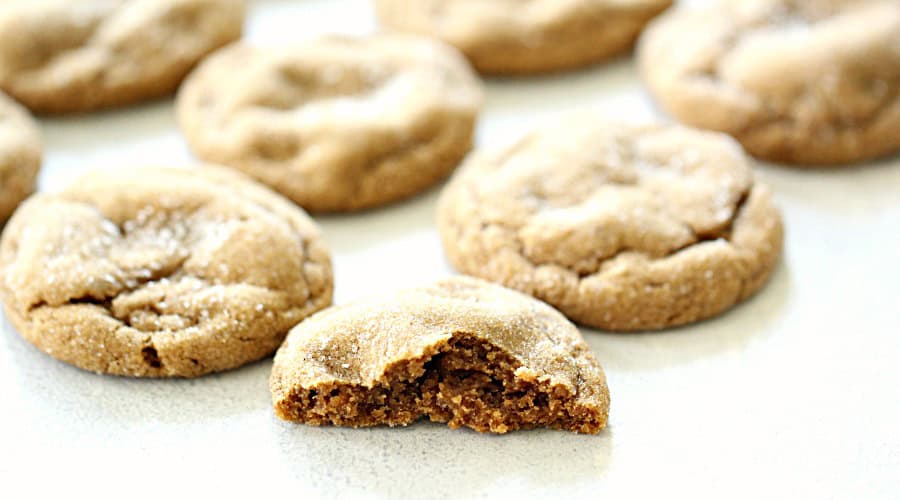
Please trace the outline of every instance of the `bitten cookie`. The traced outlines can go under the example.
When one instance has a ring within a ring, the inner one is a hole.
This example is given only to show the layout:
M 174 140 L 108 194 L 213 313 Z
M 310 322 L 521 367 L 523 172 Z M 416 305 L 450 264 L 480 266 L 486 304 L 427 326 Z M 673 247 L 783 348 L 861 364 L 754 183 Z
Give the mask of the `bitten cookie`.
M 0 2 L 0 87 L 31 110 L 40 113 L 82 112 L 132 103 L 172 93 L 192 67 L 209 52 L 240 37 L 244 15 L 244 0 L 32 0 Z
M 767 187 L 756 181 L 741 147 L 725 135 L 660 124 L 639 125 L 600 121 L 590 114 L 578 114 L 534 132 L 509 147 L 474 154 L 447 185 L 437 208 L 439 229 L 450 263 L 462 272 L 504 284 L 544 300 L 578 323 L 606 329 L 623 331 L 657 329 L 688 323 L 716 315 L 748 297 L 765 283 L 777 261 L 782 247 L 782 224 Z
M 752 2 L 729 0 L 704 9 L 681 9 L 659 19 L 642 36 L 639 49 L 640 72 L 661 106 L 686 124 L 728 133 L 740 141 L 749 153 L 762 159 L 793 164 L 841 164 L 875 158 L 900 151 L 900 4 L 895 0 L 827 0 L 807 1 L 765 0 Z
M 191 377 L 237 367 L 273 353 L 290 328 L 307 316 L 331 303 L 332 275 L 329 254 L 316 226 L 302 211 L 279 196 L 234 172 L 218 167 L 199 167 L 188 170 L 146 168 L 121 172 L 97 172 L 84 177 L 68 190 L 55 194 L 38 194 L 26 201 L 11 219 L 0 242 L 0 291 L 8 318 L 23 337 L 51 356 L 89 371 L 144 377 Z
M 438 37 L 460 49 L 479 72 L 490 74 L 524 74 L 549 72 L 575 68 L 599 61 L 629 50 L 646 23 L 672 4 L 670 0 L 506 0 L 375 0 L 376 12 L 382 24 L 388 28 Z
M 406 425 L 424 417 L 457 428 L 463 426 L 482 432 L 503 433 L 519 429 L 546 427 L 595 434 L 606 426 L 610 401 L 603 370 L 576 328 L 554 309 L 522 294 L 472 278 L 454 277 L 430 285 L 323 311 L 294 328 L 276 355 L 270 383 L 276 414 L 283 419 L 315 425 L 331 424 L 345 426 Z
M 293 46 L 262 49 L 236 44 L 208 58 L 188 79 L 177 97 L 177 118 L 194 152 L 203 159 L 239 168 L 311 211 L 348 211 L 378 206 L 416 194 L 449 174 L 471 148 L 476 119 L 482 100 L 481 85 L 462 56 L 451 47 L 430 39 L 397 35 L 379 35 L 362 38 L 332 36 Z
M 41 162 L 41 140 L 36 124 L 24 109 L 0 92 L 0 226 L 5 223 L 21 201 L 33 192 Z

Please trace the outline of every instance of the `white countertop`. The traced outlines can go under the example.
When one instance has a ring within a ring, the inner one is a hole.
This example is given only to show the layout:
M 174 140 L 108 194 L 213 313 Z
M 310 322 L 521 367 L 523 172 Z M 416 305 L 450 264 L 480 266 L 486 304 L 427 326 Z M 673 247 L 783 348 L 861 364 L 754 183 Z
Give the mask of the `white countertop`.
M 351 429 L 306 427 L 278 421 L 271 409 L 267 383 L 270 359 L 237 370 L 193 380 L 136 380 L 91 374 L 56 361 L 21 339 L 4 320 L 0 339 L 0 484 L 7 499 L 49 491 L 80 499 L 83 495 L 167 498 L 198 492 L 311 498 L 323 496 L 424 497 L 535 496 L 614 498 L 723 498 L 897 498 L 900 488 L 900 157 L 876 164 L 842 169 L 806 171 L 760 164 L 758 172 L 773 188 L 786 223 L 785 258 L 769 284 L 755 298 L 716 319 L 662 333 L 613 334 L 582 330 L 607 373 L 612 399 L 610 426 L 597 437 L 542 430 L 493 436 L 426 423 L 400 428 Z M 334 257 L 337 303 L 427 281 L 452 272 L 443 257 L 433 219 L 437 188 L 412 201 L 357 215 L 318 217 Z M 58 189 L 88 169 L 187 163 L 191 158 L 175 125 L 170 101 L 77 118 L 42 120 L 47 158 L 40 179 L 41 189 Z M 488 82 L 488 100 L 479 126 L 478 143 L 490 146 L 511 140 L 549 116 L 590 105 L 617 117 L 654 113 L 630 60 L 623 59 L 608 65 L 553 77 Z M 375 25 L 365 1 L 270 0 L 254 3 L 247 36 L 260 40 L 301 38 L 328 31 L 367 32 Z

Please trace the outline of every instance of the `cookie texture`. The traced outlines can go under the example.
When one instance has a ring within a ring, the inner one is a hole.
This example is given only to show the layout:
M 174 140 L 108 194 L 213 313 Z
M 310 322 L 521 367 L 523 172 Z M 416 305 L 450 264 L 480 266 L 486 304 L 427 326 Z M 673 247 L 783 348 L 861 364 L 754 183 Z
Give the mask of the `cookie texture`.
M 437 37 L 459 48 L 479 72 L 487 74 L 524 74 L 550 72 L 580 67 L 628 51 L 647 22 L 671 5 L 671 0 L 480 0 L 375 0 L 376 12 L 382 24 L 387 28 Z
M 244 0 L 30 0 L 0 2 L 0 87 L 28 108 L 39 113 L 60 113 L 81 112 L 122 105 L 171 94 L 194 65 L 208 53 L 240 37 L 244 15 Z
M 6 222 L 21 201 L 33 192 L 41 163 L 42 153 L 41 139 L 36 125 L 25 109 L 0 92 L 0 225 Z
M 720 313 L 751 295 L 765 283 L 776 263 L 782 247 L 782 224 L 767 187 L 756 181 L 741 147 L 725 135 L 662 124 L 630 124 L 600 121 L 592 114 L 577 114 L 529 134 L 512 146 L 474 154 L 447 185 L 438 205 L 438 226 L 449 261 L 460 271 L 509 286 L 544 300 L 578 323 L 610 330 L 626 331 L 658 329 L 692 322 Z
M 24 202 L 5 228 L 0 246 L 0 292 L 8 319 L 26 339 L 51 356 L 84 369 L 98 372 L 141 377 L 191 377 L 239 366 L 272 354 L 294 324 L 331 303 L 332 275 L 329 254 L 316 226 L 303 212 L 283 198 L 226 168 L 200 167 L 187 170 L 152 168 L 88 174 L 67 190 L 54 194 L 38 194 Z
M 450 173 L 471 147 L 475 123 L 482 100 L 481 85 L 461 54 L 443 43 L 419 37 L 398 35 L 378 35 L 360 38 L 331 36 L 292 46 L 257 48 L 236 44 L 208 58 L 188 79 L 177 97 L 177 117 L 194 153 L 205 160 L 235 167 L 277 190 L 305 208 L 314 211 L 350 211 L 381 205 L 416 194 Z
M 406 425 L 422 418 L 446 423 L 453 428 L 465 426 L 481 432 L 503 433 L 518 429 L 545 427 L 595 434 L 607 425 L 609 395 L 602 369 L 577 329 L 554 309 L 520 293 L 469 277 L 452 277 L 429 285 L 322 311 L 294 328 L 276 355 L 270 382 L 276 415 L 284 419 L 315 425 L 331 424 L 345 426 Z
M 900 152 L 900 3 L 895 0 L 766 0 L 750 2 L 728 0 L 703 9 L 680 9 L 658 19 L 642 36 L 639 49 L 640 72 L 661 106 L 686 124 L 728 133 L 738 139 L 748 152 L 762 159 L 799 165 L 846 164 Z

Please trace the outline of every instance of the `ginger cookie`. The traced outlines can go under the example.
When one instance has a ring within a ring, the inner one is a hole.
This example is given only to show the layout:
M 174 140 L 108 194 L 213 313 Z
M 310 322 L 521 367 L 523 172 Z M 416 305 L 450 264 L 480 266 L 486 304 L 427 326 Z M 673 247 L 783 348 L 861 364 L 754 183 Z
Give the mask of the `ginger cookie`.
M 438 205 L 438 226 L 449 261 L 460 271 L 509 286 L 546 301 L 574 321 L 601 329 L 625 331 L 658 329 L 688 323 L 716 315 L 750 296 L 765 283 L 778 261 L 782 245 L 781 216 L 771 202 L 769 188 L 757 182 L 741 147 L 726 135 L 661 124 L 630 124 L 600 121 L 590 114 L 577 114 L 530 134 L 511 146 L 474 154 L 447 185 Z
M 730 0 L 702 9 L 680 9 L 657 20 L 642 36 L 638 53 L 641 74 L 660 105 L 676 118 L 692 126 L 725 132 L 736 138 L 749 153 L 761 159 L 799 165 L 845 164 L 900 152 L 900 2 L 894 0 L 768 0 L 751 2 Z
M 173 93 L 190 69 L 208 53 L 240 37 L 244 15 L 244 0 L 32 0 L 0 2 L 0 88 L 37 113 L 59 113 L 82 112 L 128 104 Z
M 40 136 L 36 125 L 25 109 L 0 92 L 0 226 L 5 223 L 21 201 L 33 192 L 40 167 L 42 157 Z
M 188 79 L 177 97 L 177 117 L 193 151 L 202 159 L 235 167 L 272 187 L 308 210 L 321 212 L 357 210 L 386 204 L 418 193 L 448 175 L 471 148 L 476 118 L 482 102 L 482 87 L 462 56 L 449 46 L 424 38 L 396 35 L 378 35 L 361 38 L 330 36 L 294 46 L 259 48 L 236 44 L 208 58 Z
M 519 429 L 544 427 L 596 434 L 606 426 L 610 401 L 603 370 L 576 328 L 553 308 L 522 294 L 474 278 L 452 277 L 430 285 L 330 309 L 317 314 L 294 328 L 276 355 L 270 383 L 276 414 L 283 419 L 314 425 L 335 425 L 356 427 L 406 425 L 423 418 L 446 423 L 453 428 L 468 427 L 481 432 L 503 433 Z
M 375 0 L 376 12 L 382 24 L 389 29 L 412 32 L 437 37 L 459 48 L 479 72 L 486 74 L 527 74 L 551 72 L 581 67 L 628 51 L 647 22 L 672 4 L 670 0 L 476 0 Z
M 38 194 L 24 202 L 5 228 L 0 246 L 0 291 L 8 318 L 24 338 L 55 358 L 94 372 L 141 377 L 192 377 L 237 367 L 275 352 L 290 328 L 307 316 L 331 304 L 332 274 L 329 253 L 316 226 L 300 209 L 269 190 L 228 169 L 208 166 L 186 170 L 153 168 L 89 174 L 67 190 L 53 194 Z

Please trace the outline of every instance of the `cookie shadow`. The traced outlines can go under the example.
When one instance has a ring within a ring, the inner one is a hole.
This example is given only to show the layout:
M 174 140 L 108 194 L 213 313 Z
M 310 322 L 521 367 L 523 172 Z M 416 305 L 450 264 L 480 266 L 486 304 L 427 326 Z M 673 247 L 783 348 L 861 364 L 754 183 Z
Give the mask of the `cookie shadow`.
M 654 117 L 649 97 L 639 88 L 633 84 L 638 72 L 634 63 L 629 57 L 623 56 L 607 62 L 572 71 L 525 77 L 492 77 L 485 80 L 486 99 L 482 117 L 490 117 L 479 122 L 479 138 L 481 143 L 500 144 L 511 143 L 548 120 L 554 120 L 571 112 L 589 109 L 600 115 L 629 119 Z
M 414 197 L 385 206 L 363 211 L 345 214 L 315 214 L 314 218 L 323 230 L 325 240 L 331 250 L 335 253 L 354 252 L 367 247 L 383 243 L 404 235 L 434 228 L 435 224 L 435 210 L 439 196 L 445 182 L 441 182 Z
M 420 422 L 407 427 L 356 429 L 306 426 L 279 421 L 273 415 L 274 429 L 284 464 L 290 464 L 287 472 L 295 478 L 314 482 L 309 486 L 323 494 L 373 493 L 378 497 L 403 498 L 471 498 L 483 496 L 486 490 L 503 491 L 503 484 L 514 484 L 520 490 L 532 484 L 548 491 L 558 487 L 574 487 L 603 475 L 611 460 L 613 433 L 609 427 L 598 435 L 581 435 L 560 431 L 544 430 L 518 431 L 503 435 L 485 435 L 466 429 L 450 429 L 440 424 Z
M 25 400 L 34 407 L 31 411 L 37 414 L 63 414 L 65 418 L 54 418 L 53 422 L 65 422 L 68 427 L 61 432 L 79 432 L 79 426 L 85 425 L 85 433 L 97 422 L 103 422 L 105 432 L 113 432 L 110 426 L 129 431 L 146 424 L 188 426 L 267 409 L 271 406 L 268 385 L 271 362 L 268 358 L 237 369 L 192 379 L 140 379 L 100 374 L 86 371 L 57 360 L 42 352 L 19 336 L 4 317 L 1 323 L 4 331 L 0 332 L 0 362 L 4 363 L 4 376 L 15 377 L 22 392 L 29 395 Z
M 774 334 L 779 323 L 783 322 L 791 299 L 792 279 L 787 259 L 783 258 L 767 284 L 751 298 L 716 317 L 693 324 L 654 332 L 614 333 L 582 328 L 585 337 L 605 369 L 611 372 L 651 371 L 688 363 L 700 359 L 742 350 L 749 344 Z
M 580 67 L 564 70 L 540 73 L 515 75 L 488 75 L 482 77 L 489 90 L 509 89 L 520 93 L 522 89 L 547 90 L 553 98 L 572 99 L 577 95 L 589 95 L 596 92 L 596 80 L 601 79 L 606 83 L 618 87 L 626 87 L 633 86 L 638 75 L 633 53 L 629 52 L 601 61 Z M 565 93 L 563 86 L 567 86 L 572 92 Z
M 65 115 L 40 118 L 45 154 L 43 167 L 39 176 L 38 184 L 40 189 L 53 191 L 69 186 L 81 175 L 96 168 L 113 168 L 118 169 L 145 166 L 170 166 L 196 163 L 177 127 L 171 99 L 161 99 L 136 105 L 87 114 Z
M 155 135 L 177 129 L 174 113 L 172 96 L 122 107 L 100 110 L 94 112 L 57 115 L 38 116 L 44 136 L 45 143 L 67 150 L 91 150 L 99 145 L 106 146 L 118 144 L 142 137 Z M 98 127 L 104 130 L 103 134 L 96 134 Z
M 897 202 L 900 183 L 900 154 L 867 163 L 818 168 L 796 167 L 758 162 L 756 169 L 762 179 L 771 186 L 780 205 L 790 204 L 790 208 L 798 207 L 825 211 L 836 215 L 848 217 L 877 210 L 884 206 L 894 206 Z

